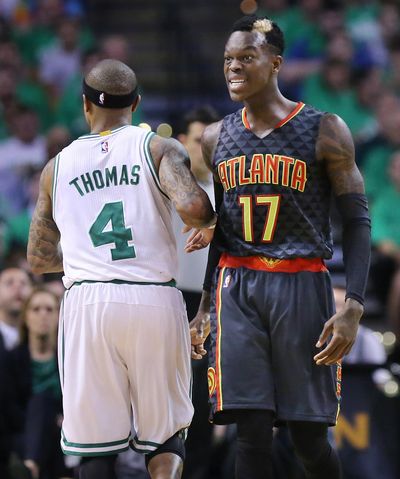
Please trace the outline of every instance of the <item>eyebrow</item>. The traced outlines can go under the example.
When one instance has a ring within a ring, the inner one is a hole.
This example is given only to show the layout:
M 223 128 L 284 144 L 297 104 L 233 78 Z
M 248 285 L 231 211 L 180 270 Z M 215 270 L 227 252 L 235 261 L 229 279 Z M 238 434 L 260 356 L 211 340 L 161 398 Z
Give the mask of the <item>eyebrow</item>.
M 252 45 L 248 45 L 242 48 L 238 48 L 234 50 L 246 51 L 251 50 L 255 52 L 257 51 L 257 48 Z M 225 55 L 228 51 L 230 50 L 225 50 Z

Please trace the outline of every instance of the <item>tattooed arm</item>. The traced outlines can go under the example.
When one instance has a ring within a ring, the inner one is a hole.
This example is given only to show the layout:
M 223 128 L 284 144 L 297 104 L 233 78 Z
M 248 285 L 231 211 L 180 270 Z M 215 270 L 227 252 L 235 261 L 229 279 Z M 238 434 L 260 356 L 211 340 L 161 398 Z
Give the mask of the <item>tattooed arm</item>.
M 364 193 L 364 185 L 362 176 L 355 162 L 354 143 L 350 132 L 344 121 L 336 115 L 332 114 L 327 114 L 321 120 L 319 134 L 316 147 L 318 161 L 324 161 L 333 191 L 336 196 L 352 193 Z
M 150 145 L 150 149 L 156 169 L 158 170 L 160 182 L 162 188 L 172 202 L 183 222 L 189 227 L 204 228 L 213 225 L 216 221 L 216 217 L 208 197 L 204 190 L 198 185 L 190 170 L 190 161 L 187 153 L 185 149 L 177 140 L 171 139 L 166 139 L 155 135 L 151 140 Z
M 27 259 L 33 273 L 38 274 L 57 272 L 63 271 L 62 254 L 59 245 L 60 234 L 52 216 L 52 210 L 51 187 L 53 179 L 54 165 L 54 158 L 46 164 L 41 175 L 39 195 L 31 223 L 29 234 L 29 238 L 27 252 Z
M 316 149 L 318 161 L 323 161 L 335 196 L 337 206 L 343 222 L 343 256 L 346 274 L 346 300 L 344 308 L 327 321 L 317 343 L 317 347 L 321 347 L 324 343 L 328 342 L 327 346 L 318 354 L 314 358 L 317 364 L 331 365 L 340 360 L 345 355 L 349 353 L 356 337 L 359 321 L 363 313 L 363 302 L 369 267 L 370 249 L 370 224 L 367 200 L 364 193 L 364 186 L 362 177 L 356 165 L 354 155 L 354 146 L 350 131 L 344 122 L 335 115 L 329 114 L 322 117 Z M 331 334 L 333 339 L 328 340 Z

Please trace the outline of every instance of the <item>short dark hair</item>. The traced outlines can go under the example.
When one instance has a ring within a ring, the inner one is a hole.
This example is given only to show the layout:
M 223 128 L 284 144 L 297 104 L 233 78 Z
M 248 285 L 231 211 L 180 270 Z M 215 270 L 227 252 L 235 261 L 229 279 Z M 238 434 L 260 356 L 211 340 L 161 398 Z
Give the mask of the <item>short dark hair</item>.
M 219 121 L 220 118 L 217 112 L 213 107 L 207 105 L 201 107 L 195 108 L 187 112 L 184 116 L 178 127 L 178 133 L 187 134 L 189 129 L 190 125 L 195 122 L 199 122 L 208 125 L 215 122 Z
M 270 30 L 265 32 L 265 36 L 266 42 L 269 46 L 273 47 L 277 54 L 282 55 L 284 51 L 285 45 L 284 35 L 282 31 L 278 25 L 274 22 L 266 17 L 259 17 L 253 14 L 244 16 L 235 22 L 232 27 L 231 32 L 232 33 L 236 31 L 246 31 L 250 32 L 255 30 L 255 23 L 259 21 L 260 23 L 264 21 L 269 22 L 271 26 Z
M 105 59 L 96 64 L 85 77 L 86 83 L 93 88 L 112 95 L 125 95 L 131 93 L 137 86 L 137 81 L 136 76 L 132 69 L 122 62 L 112 59 Z

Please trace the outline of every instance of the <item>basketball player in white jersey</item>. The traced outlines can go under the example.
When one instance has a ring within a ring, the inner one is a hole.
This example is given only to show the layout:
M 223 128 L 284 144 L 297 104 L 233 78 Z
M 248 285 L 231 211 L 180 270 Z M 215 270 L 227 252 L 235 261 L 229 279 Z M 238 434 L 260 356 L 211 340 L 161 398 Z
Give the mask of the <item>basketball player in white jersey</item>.
M 197 184 L 189 169 L 189 160 L 185 149 L 176 140 L 164 139 L 131 124 L 131 116 L 140 101 L 134 72 L 122 62 L 106 59 L 96 65 L 85 78 L 83 104 L 91 134 L 78 138 L 47 164 L 42 173 L 39 197 L 31 225 L 27 257 L 34 273 L 64 272 L 65 295 L 60 315 L 59 336 L 59 358 L 64 412 L 61 445 L 66 454 L 83 456 L 80 479 L 114 479 L 114 461 L 117 453 L 128 448 L 129 442 L 135 450 L 146 454 L 148 469 L 152 479 L 180 478 L 184 453 L 183 437 L 194 413 L 190 398 L 190 339 L 186 314 L 181 294 L 174 286 L 176 275 L 176 251 L 171 219 L 171 203 L 189 228 L 215 227 L 216 217 L 206 194 Z

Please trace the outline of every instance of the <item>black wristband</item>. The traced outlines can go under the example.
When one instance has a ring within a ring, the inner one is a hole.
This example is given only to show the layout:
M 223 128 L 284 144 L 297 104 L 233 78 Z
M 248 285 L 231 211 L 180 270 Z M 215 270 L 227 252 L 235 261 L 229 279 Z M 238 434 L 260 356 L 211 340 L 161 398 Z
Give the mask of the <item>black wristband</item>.
M 336 197 L 336 203 L 343 222 L 343 241 L 342 239 L 343 258 L 346 275 L 346 298 L 353 298 L 363 305 L 367 282 L 370 262 L 371 244 L 371 224 L 368 212 L 368 201 L 364 194 L 351 193 L 342 195 Z

